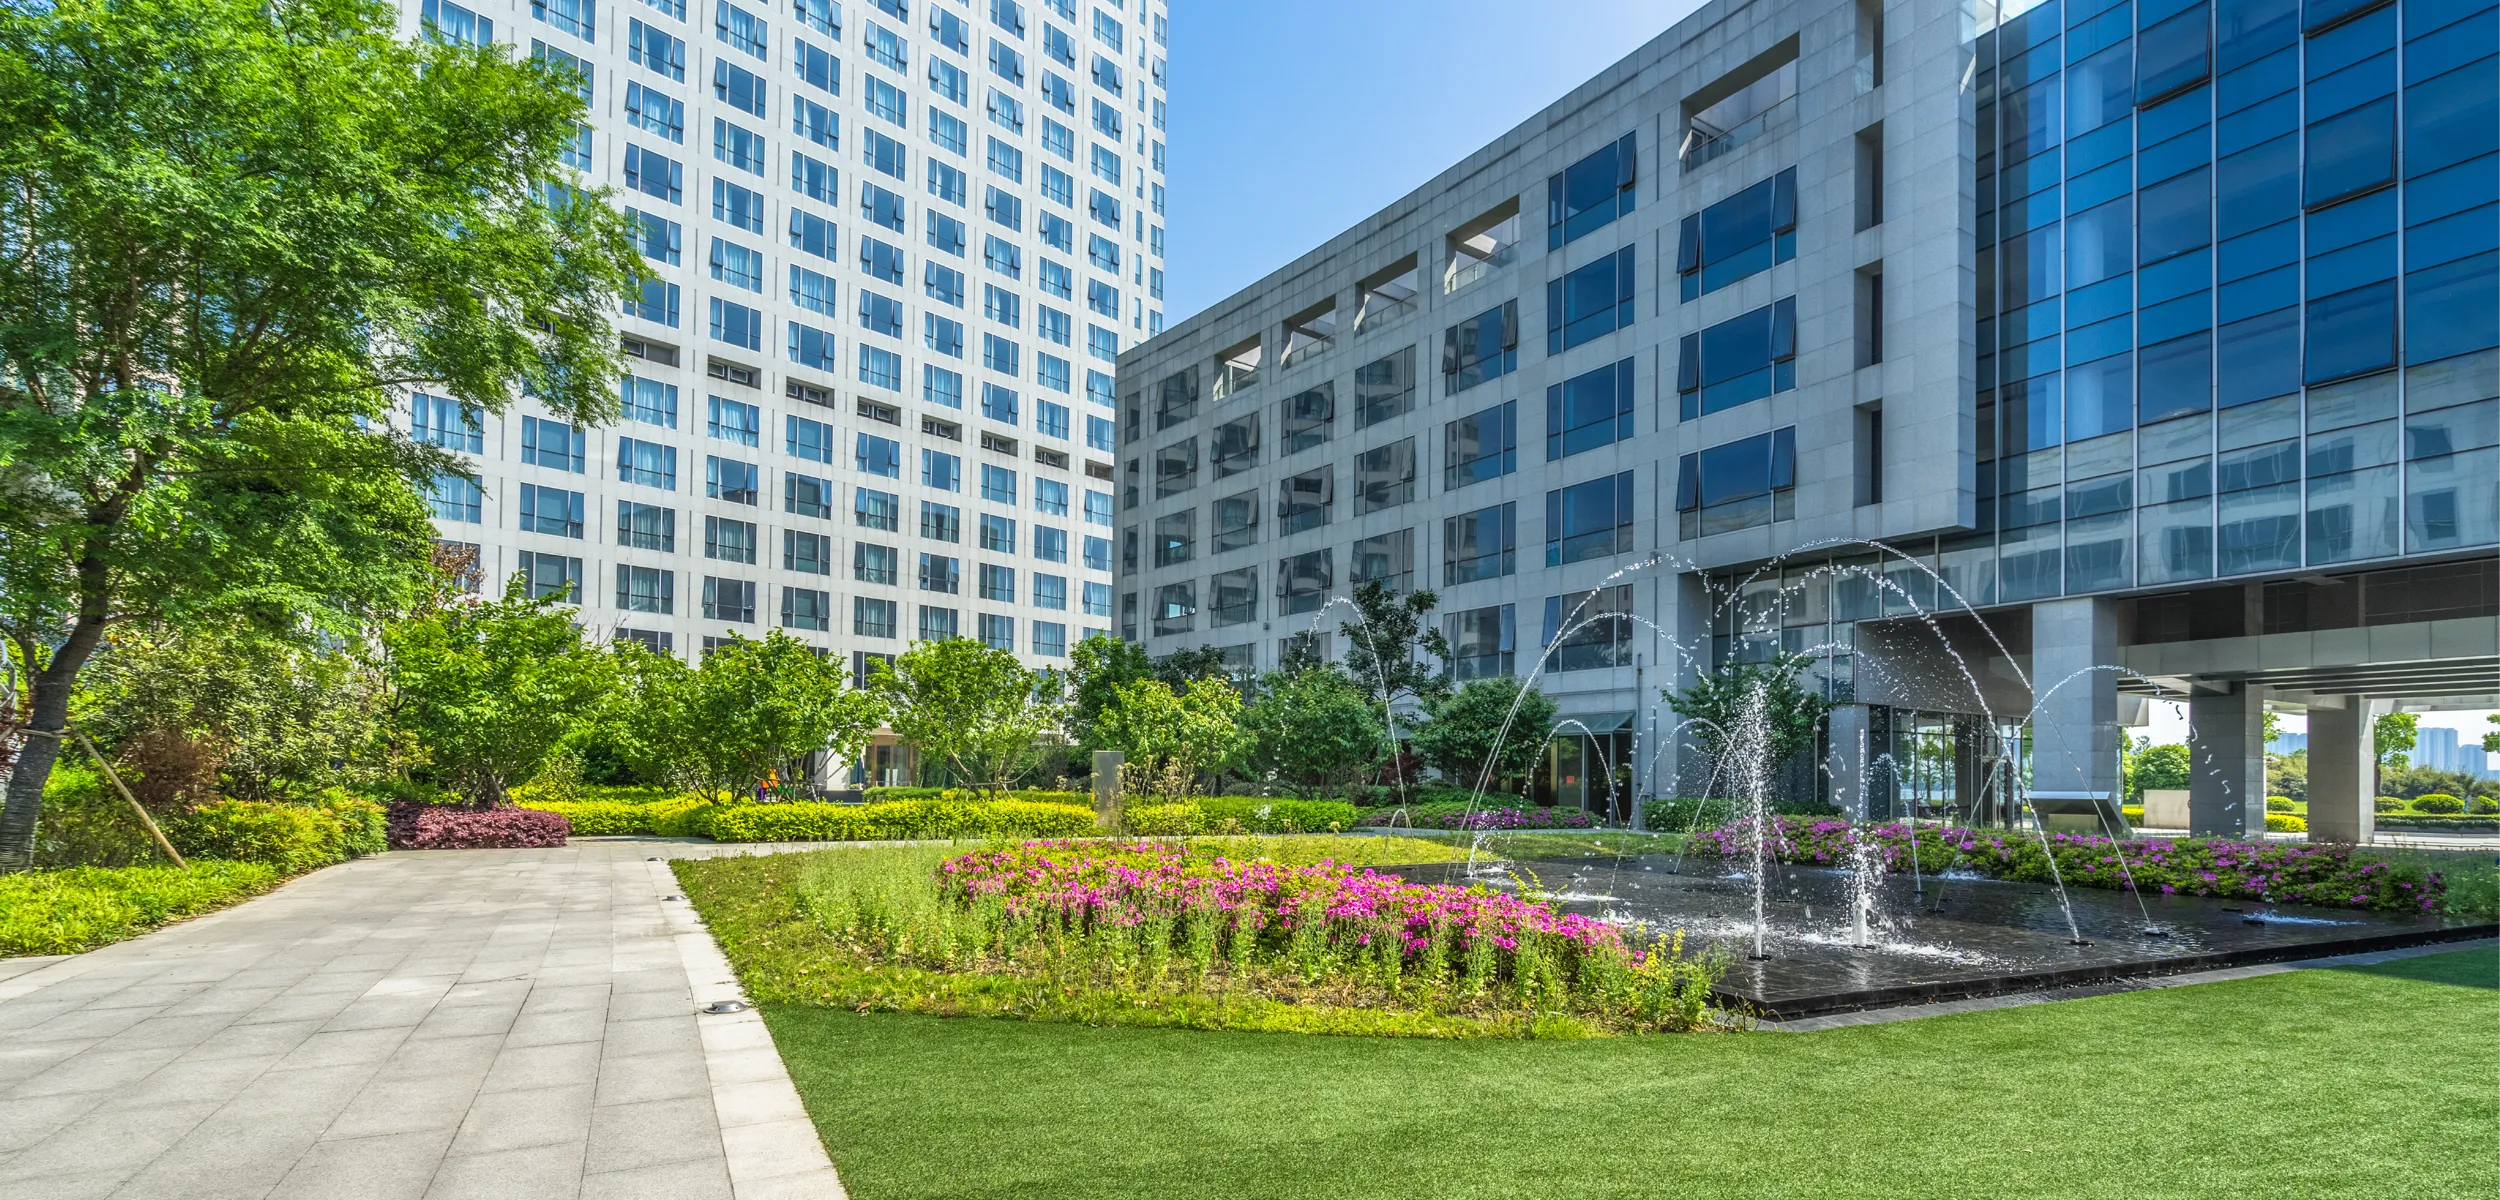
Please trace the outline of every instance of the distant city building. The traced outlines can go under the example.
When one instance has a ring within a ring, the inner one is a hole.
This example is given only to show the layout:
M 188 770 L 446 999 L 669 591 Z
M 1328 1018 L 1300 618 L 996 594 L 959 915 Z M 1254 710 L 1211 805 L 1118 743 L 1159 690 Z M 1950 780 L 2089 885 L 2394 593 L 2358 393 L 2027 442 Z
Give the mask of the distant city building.
M 2280 732 L 2266 745 L 2269 752 L 2277 754 L 2288 754 L 2304 752 L 2307 746 L 2307 735 L 2302 733 Z
M 488 589 L 519 573 L 535 595 L 570 588 L 585 628 L 686 656 L 722 639 L 778 628 L 859 670 L 917 640 L 972 636 L 1034 664 L 1064 666 L 1077 640 L 1112 627 L 1114 381 L 1118 354 L 1161 329 L 1164 286 L 1167 5 L 1153 0 L 402 0 L 404 35 L 505 47 L 576 73 L 589 110 L 558 186 L 611 189 L 656 280 L 623 307 L 619 422 L 575 429 L 524 399 L 497 417 L 459 397 L 416 394 L 404 405 L 414 437 L 466 454 L 477 481 L 445 476 L 430 497 L 440 539 L 473 550 Z

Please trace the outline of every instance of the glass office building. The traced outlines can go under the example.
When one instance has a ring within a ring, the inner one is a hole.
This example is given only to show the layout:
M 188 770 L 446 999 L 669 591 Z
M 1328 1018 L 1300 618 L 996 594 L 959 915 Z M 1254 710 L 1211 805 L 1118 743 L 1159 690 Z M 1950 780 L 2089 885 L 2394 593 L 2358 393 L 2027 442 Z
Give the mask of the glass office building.
M 1972 790 L 1971 773 L 2027 746 L 2040 787 L 2109 791 L 2125 693 L 2196 691 L 2200 728 L 2236 729 L 2269 707 L 2319 710 L 2499 691 L 2500 575 L 2500 16 L 2487 1 L 1719 0 L 1372 218 L 1122 357 L 1119 630 L 1155 651 L 1214 645 L 1245 672 L 1269 669 L 1300 643 L 1325 650 L 1356 584 L 1434 588 L 1455 677 L 1532 673 L 1574 723 L 1548 774 L 1556 798 L 1573 762 L 1639 792 L 1670 789 L 1685 758 L 1658 690 L 1731 662 L 1802 652 L 1841 707 L 1832 737 L 1919 765 L 1908 804 Z M 1840 794 L 1858 786 L 1837 753 L 1799 768 Z

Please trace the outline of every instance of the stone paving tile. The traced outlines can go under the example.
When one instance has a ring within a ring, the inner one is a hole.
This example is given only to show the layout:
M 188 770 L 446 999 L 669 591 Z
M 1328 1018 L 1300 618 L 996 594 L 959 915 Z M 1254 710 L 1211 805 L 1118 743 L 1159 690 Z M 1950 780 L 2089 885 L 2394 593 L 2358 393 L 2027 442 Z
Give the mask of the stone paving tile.
M 725 968 L 683 902 L 661 903 L 675 881 L 651 856 L 720 853 L 700 845 L 584 842 L 561 850 L 400 853 L 323 870 L 246 904 L 82 956 L 0 962 L 0 1198 L 419 1200 L 424 1197 L 840 1197 L 841 1191 L 759 1019 L 697 1018 L 696 1000 L 736 995 Z

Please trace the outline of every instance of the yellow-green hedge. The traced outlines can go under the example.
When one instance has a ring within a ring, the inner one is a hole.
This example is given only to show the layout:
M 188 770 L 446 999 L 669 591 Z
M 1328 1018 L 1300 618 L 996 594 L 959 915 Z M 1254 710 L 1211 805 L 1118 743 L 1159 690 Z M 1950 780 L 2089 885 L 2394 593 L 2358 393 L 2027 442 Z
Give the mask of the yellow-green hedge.
M 2302 817 L 2288 814 L 2269 812 L 2266 816 L 2266 829 L 2271 832 L 2307 832 L 2306 820 Z
M 1312 833 L 1337 832 L 1354 827 L 1356 809 L 1348 802 L 1269 798 L 1221 797 L 1195 799 L 1179 803 L 1127 807 L 1125 814 L 1128 829 L 1135 834 L 1154 836 L 1224 833 Z
M 708 837 L 724 842 L 889 840 L 931 838 L 1088 836 L 1098 832 L 1091 807 L 1012 800 L 994 801 L 912 800 L 852 805 L 820 803 L 706 803 L 691 795 L 654 803 L 524 801 L 522 806 L 562 814 L 572 823 L 574 836 L 637 834 Z

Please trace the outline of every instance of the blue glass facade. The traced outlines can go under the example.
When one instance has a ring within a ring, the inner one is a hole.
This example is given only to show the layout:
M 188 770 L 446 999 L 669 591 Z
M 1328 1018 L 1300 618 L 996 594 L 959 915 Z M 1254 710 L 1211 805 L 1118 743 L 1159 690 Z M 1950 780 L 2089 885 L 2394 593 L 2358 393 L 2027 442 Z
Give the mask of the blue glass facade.
M 2377 4 L 2288 0 L 2047 0 L 1981 35 L 1972 74 L 1978 124 L 1978 529 L 1937 548 L 1948 581 L 1972 603 L 2011 602 L 2485 546 L 2500 542 L 2500 82 L 2500 13 L 2486 0 L 2404 0 Z

